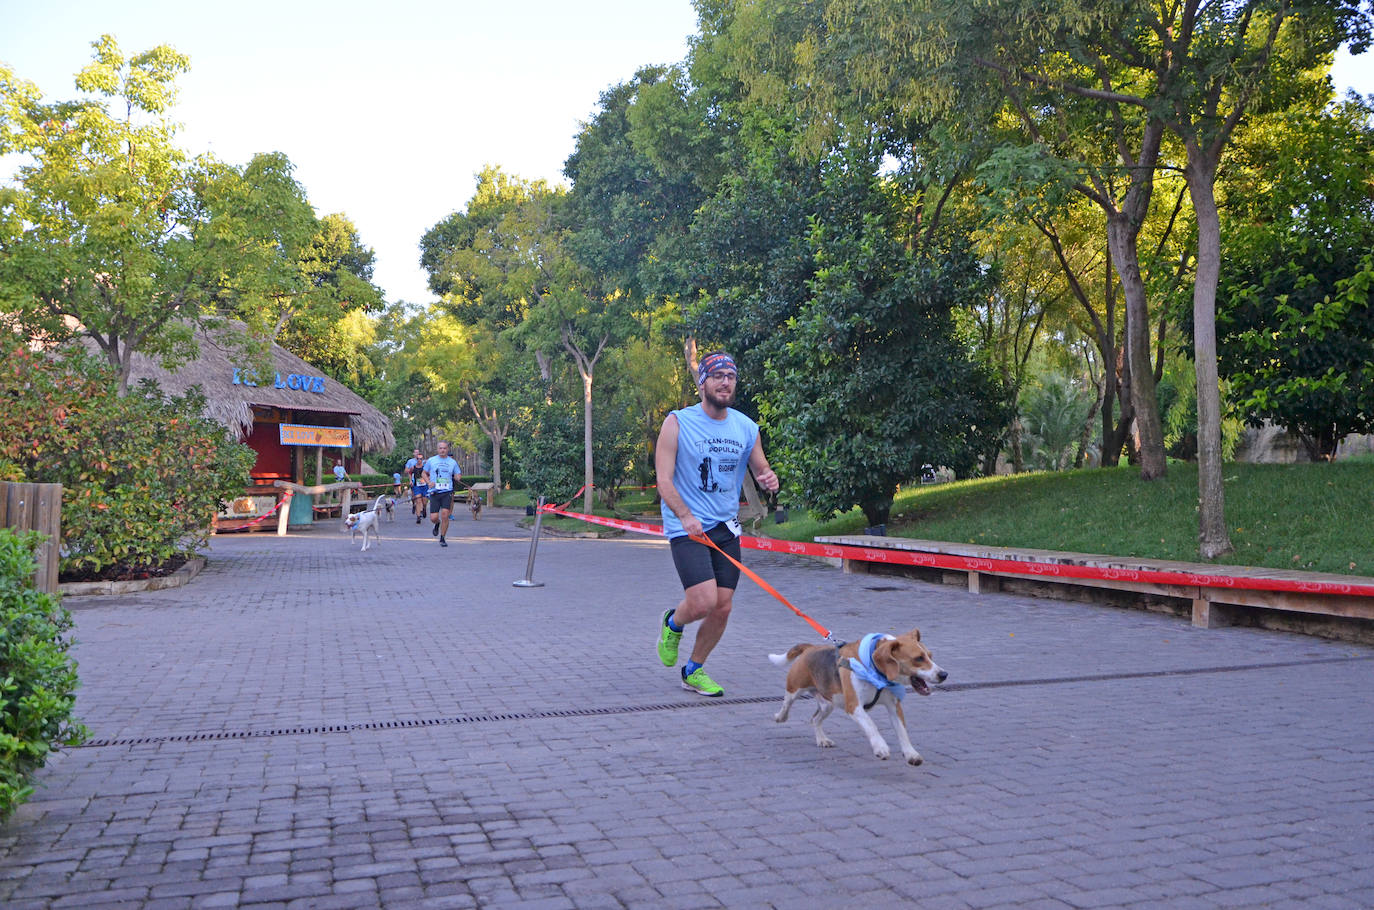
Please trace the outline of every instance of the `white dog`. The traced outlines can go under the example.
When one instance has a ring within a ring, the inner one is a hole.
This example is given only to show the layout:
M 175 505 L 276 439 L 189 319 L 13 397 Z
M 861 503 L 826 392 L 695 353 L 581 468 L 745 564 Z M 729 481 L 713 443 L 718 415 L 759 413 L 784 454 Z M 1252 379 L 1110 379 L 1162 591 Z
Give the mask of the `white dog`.
M 379 520 L 380 510 L 384 508 L 385 496 L 379 496 L 371 509 L 362 512 L 349 514 L 344 521 L 344 529 L 350 531 L 350 540 L 354 540 L 360 531 L 363 536 L 361 551 L 366 551 L 369 547 L 373 537 L 378 543 L 380 539 L 379 526 Z
M 384 500 L 385 513 L 387 522 L 394 522 L 394 515 L 395 499 L 391 496 L 379 497 L 379 501 Z

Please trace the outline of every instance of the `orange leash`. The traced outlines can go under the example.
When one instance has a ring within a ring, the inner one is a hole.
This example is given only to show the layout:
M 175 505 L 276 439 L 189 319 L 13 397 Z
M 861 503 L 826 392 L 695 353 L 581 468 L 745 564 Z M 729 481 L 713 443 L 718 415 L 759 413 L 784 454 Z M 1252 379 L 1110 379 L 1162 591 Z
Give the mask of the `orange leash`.
M 692 539 L 706 544 L 721 554 L 755 582 L 811 626 L 822 638 L 840 644 L 838 640 L 833 638 L 829 630 L 794 606 L 790 601 L 753 571 L 720 548 L 717 544 L 704 534 L 690 536 Z

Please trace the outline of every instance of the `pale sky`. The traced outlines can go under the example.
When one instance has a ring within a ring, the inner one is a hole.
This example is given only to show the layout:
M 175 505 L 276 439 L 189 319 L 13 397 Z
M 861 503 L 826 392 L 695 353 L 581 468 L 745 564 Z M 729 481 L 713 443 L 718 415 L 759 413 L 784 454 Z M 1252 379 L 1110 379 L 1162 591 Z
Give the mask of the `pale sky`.
M 562 169 L 581 124 L 594 114 L 601 93 L 645 65 L 682 62 L 697 19 L 690 0 L 525 0 L 509 3 L 473 0 L 364 2 L 353 0 L 238 0 L 230 4 L 156 0 L 0 0 L 0 58 L 52 100 L 77 98 L 73 75 L 92 60 L 90 43 L 109 32 L 127 56 L 166 43 L 191 57 L 172 117 L 184 126 L 177 139 L 183 149 L 242 165 L 258 152 L 286 153 L 318 214 L 342 212 L 354 222 L 364 243 L 376 251 L 374 280 L 390 299 L 421 303 L 432 299 L 418 263 L 418 242 L 427 229 L 468 202 L 481 167 L 491 163 L 523 178 L 563 182 Z
M 683 61 L 697 20 L 690 0 L 533 0 L 504 4 L 481 0 L 362 2 L 355 0 L 240 0 L 228 5 L 179 0 L 0 0 L 0 58 L 52 100 L 75 98 L 73 75 L 91 60 L 90 42 L 109 32 L 127 55 L 166 43 L 191 57 L 191 71 L 179 80 L 179 103 L 171 116 L 184 125 L 178 140 L 183 149 L 242 165 L 258 152 L 286 153 L 318 214 L 342 212 L 354 222 L 364 243 L 376 251 L 375 281 L 392 301 L 426 302 L 431 299 L 418 263 L 418 240 L 428 228 L 469 201 L 478 169 L 493 163 L 520 177 L 562 182 L 562 164 L 573 149 L 579 126 L 595 112 L 600 93 L 646 65 Z M 1338 88 L 1374 93 L 1373 51 L 1353 60 L 1343 56 L 1334 71 Z

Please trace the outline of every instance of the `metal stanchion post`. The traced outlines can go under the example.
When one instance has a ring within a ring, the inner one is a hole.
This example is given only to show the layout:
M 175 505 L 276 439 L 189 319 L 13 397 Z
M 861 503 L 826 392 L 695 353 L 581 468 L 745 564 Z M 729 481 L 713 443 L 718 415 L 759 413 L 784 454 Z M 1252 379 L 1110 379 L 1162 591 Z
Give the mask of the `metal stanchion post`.
M 540 534 L 542 518 L 542 508 L 545 502 L 544 497 L 540 496 L 536 507 L 534 529 L 527 564 L 527 570 L 524 578 L 513 583 L 517 587 L 538 587 L 543 586 L 543 582 L 536 582 L 531 579 L 537 550 L 537 546 Z

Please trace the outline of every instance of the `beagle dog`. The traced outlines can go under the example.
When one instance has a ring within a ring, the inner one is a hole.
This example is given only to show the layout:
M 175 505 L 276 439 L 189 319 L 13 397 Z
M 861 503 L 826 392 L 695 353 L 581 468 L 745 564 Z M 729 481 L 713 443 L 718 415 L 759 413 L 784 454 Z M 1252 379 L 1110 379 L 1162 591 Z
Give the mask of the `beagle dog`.
M 372 537 L 379 543 L 380 538 L 379 527 L 380 523 L 379 516 L 386 507 L 385 501 L 387 497 L 383 496 L 378 497 L 372 508 L 362 512 L 352 513 L 345 517 L 343 529 L 349 531 L 351 540 L 356 540 L 357 533 L 361 532 L 363 536 L 361 551 L 365 551 L 369 548 Z
M 880 703 L 889 711 L 903 757 L 911 766 L 920 765 L 924 761 L 912 744 L 907 731 L 901 701 L 908 681 L 918 695 L 930 695 L 930 685 L 946 681 L 948 674 L 934 662 L 928 649 L 922 644 L 918 628 L 899 636 L 872 634 L 837 647 L 801 643 L 794 646 L 785 654 L 769 654 L 769 659 L 777 666 L 788 666 L 783 706 L 773 719 L 780 723 L 787 720 L 792 703 L 804 692 L 816 695 L 817 706 L 811 719 L 818 747 L 833 747 L 821 725 L 837 705 L 864 730 L 876 758 L 886 760 L 891 752 L 868 711 Z

